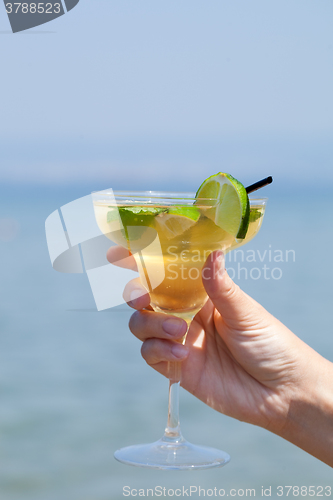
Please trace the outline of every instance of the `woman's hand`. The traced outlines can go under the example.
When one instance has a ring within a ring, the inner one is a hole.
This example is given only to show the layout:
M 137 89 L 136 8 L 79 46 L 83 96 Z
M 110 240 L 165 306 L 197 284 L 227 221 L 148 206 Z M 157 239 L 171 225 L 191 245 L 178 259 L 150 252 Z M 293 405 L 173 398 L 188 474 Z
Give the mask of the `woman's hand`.
M 241 290 L 230 278 L 225 270 L 223 253 L 218 251 L 209 256 L 202 273 L 203 281 L 209 299 L 200 312 L 195 316 L 188 333 L 185 347 L 176 342 L 185 334 L 187 325 L 184 320 L 149 310 L 149 296 L 137 280 L 130 282 L 124 292 L 125 299 L 136 311 L 130 319 L 130 330 L 143 342 L 142 355 L 148 364 L 167 377 L 169 361 L 182 361 L 182 375 L 181 384 L 184 388 L 217 411 L 230 416 L 265 428 L 285 438 L 333 466 L 333 365 L 313 350 L 255 301 Z

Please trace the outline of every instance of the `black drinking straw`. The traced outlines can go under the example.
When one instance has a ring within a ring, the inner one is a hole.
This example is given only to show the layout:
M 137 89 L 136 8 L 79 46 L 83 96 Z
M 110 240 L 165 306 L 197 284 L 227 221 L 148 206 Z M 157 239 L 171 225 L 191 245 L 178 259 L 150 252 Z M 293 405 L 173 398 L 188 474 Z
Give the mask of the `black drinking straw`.
M 247 193 L 251 193 L 271 183 L 272 183 L 273 179 L 272 176 L 267 177 L 247 187 L 246 190 Z

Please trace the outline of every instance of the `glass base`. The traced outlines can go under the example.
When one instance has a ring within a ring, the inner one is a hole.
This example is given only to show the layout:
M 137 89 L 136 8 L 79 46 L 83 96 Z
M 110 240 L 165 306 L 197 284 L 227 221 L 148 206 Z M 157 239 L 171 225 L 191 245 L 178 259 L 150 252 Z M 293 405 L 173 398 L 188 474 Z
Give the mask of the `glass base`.
M 118 461 L 128 465 L 150 468 L 176 470 L 190 470 L 205 469 L 217 467 L 222 467 L 230 461 L 230 456 L 225 452 L 212 448 L 193 445 L 182 439 L 181 441 L 171 442 L 162 438 L 154 443 L 130 446 L 116 451 L 114 455 Z

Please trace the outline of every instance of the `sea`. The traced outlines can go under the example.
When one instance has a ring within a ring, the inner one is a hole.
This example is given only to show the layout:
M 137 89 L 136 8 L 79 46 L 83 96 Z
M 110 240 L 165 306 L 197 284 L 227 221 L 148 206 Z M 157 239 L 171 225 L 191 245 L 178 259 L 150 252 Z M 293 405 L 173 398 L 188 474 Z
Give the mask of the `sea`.
M 232 461 L 224 467 L 202 471 L 158 471 L 123 465 L 114 459 L 113 454 L 119 447 L 158 440 L 163 433 L 167 417 L 168 381 L 145 364 L 140 354 L 140 341 L 129 332 L 128 323 L 132 310 L 125 304 L 97 312 L 87 275 L 58 273 L 52 268 L 45 237 L 45 220 L 53 211 L 91 191 L 89 186 L 61 187 L 15 186 L 7 185 L 0 188 L 0 500 L 120 500 L 126 497 L 179 497 L 184 498 L 223 497 L 282 498 L 299 496 L 305 498 L 333 495 L 333 474 L 331 468 L 285 440 L 258 427 L 232 419 L 214 411 L 182 389 L 180 405 L 182 432 L 190 442 L 219 448 L 229 453 Z M 260 234 L 237 254 L 227 256 L 227 268 L 238 284 L 303 340 L 333 362 L 332 302 L 333 294 L 332 246 L 333 242 L 331 190 L 322 186 L 293 189 L 279 186 L 265 191 L 269 201 Z

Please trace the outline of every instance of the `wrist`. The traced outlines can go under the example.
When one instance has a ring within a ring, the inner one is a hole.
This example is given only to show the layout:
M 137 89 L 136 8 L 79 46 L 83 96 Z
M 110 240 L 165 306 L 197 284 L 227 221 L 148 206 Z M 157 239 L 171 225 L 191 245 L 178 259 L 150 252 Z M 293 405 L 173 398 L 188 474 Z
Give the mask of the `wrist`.
M 298 382 L 292 387 L 290 387 L 288 411 L 284 423 L 275 434 L 277 434 L 333 467 L 333 364 L 321 356 L 310 348 L 308 354 L 303 360 L 303 366 L 300 373 L 305 374 L 300 376 Z

